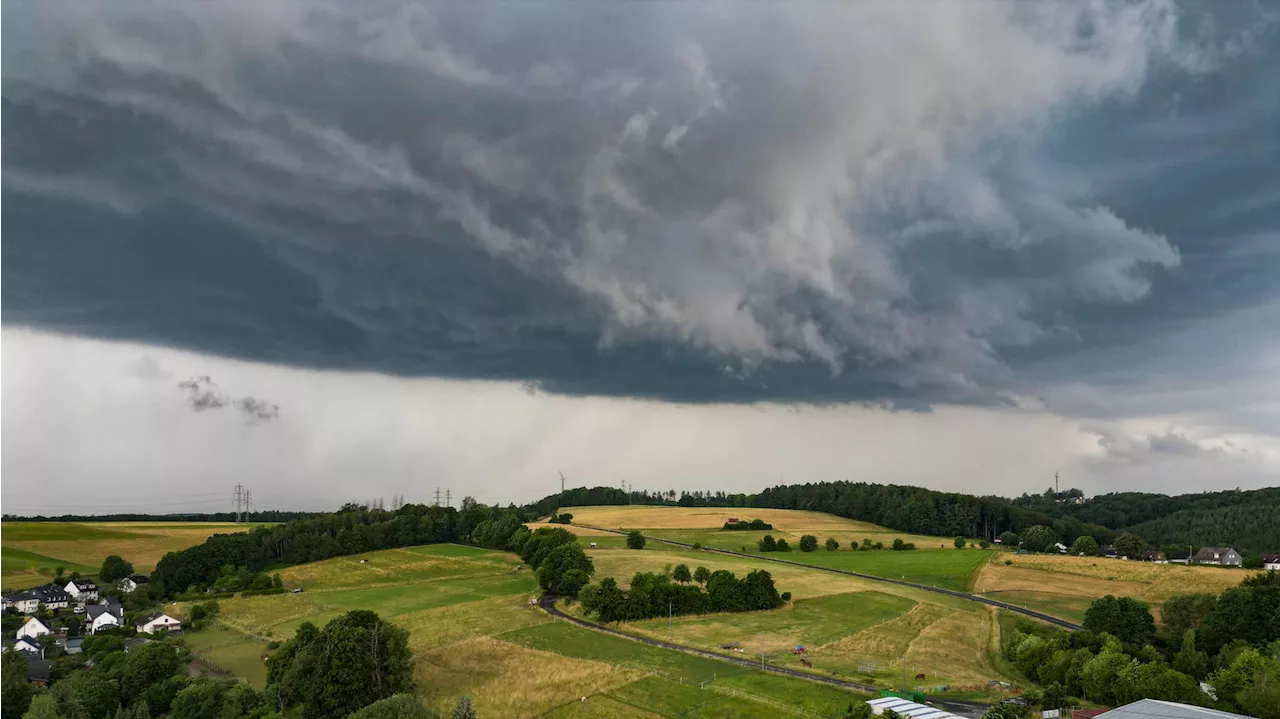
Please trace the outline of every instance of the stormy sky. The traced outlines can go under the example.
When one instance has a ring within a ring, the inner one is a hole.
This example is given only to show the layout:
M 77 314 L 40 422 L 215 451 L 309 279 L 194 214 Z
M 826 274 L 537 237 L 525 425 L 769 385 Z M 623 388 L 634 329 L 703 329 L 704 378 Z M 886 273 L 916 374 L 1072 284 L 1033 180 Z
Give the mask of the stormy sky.
M 340 2 L 96 3 L 7 2 L 3 27 L 3 502 L 5 512 L 224 509 L 236 481 L 251 486 L 261 506 L 319 508 L 378 494 L 428 501 L 437 486 L 490 501 L 523 501 L 557 489 L 560 470 L 575 484 L 752 491 L 773 483 L 852 479 L 1006 495 L 1041 490 L 1058 470 L 1069 487 L 1180 492 L 1280 484 L 1280 129 L 1280 13 L 1265 3 L 501 3 Z

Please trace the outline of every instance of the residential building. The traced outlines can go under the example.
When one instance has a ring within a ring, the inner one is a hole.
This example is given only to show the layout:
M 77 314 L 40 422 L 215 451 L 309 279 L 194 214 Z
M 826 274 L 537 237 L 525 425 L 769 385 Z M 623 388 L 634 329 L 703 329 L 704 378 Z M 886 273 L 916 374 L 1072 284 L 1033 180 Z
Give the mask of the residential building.
M 1209 547 L 1203 547 L 1192 558 L 1192 563 L 1226 566 L 1233 566 L 1238 567 L 1242 565 L 1241 555 L 1235 550 L 1231 548 Z
M 95 582 L 86 578 L 77 578 L 68 582 L 64 589 L 74 599 L 81 602 L 98 600 L 99 596 L 99 589 Z
M 73 597 L 59 585 L 48 584 L 33 588 L 29 591 L 34 594 L 39 603 L 52 610 L 60 609 L 64 609 L 70 606 Z
M 1280 571 L 1280 554 L 1272 554 L 1268 555 L 1263 555 L 1263 569 L 1270 571 Z
M 124 609 L 118 602 L 108 598 L 101 603 L 87 607 L 86 617 L 87 621 L 86 629 L 89 634 L 95 633 L 100 629 L 124 626 Z
M 1244 715 L 1180 703 L 1150 699 L 1141 700 L 1098 714 L 1095 719 L 1249 719 Z
M 1110 558 L 1117 558 L 1119 555 L 1117 549 L 1112 545 L 1103 545 L 1099 547 L 1099 555 Z
M 136 627 L 137 632 L 141 634 L 145 634 L 174 631 L 182 629 L 182 625 L 180 621 L 168 615 L 161 612 L 154 612 L 138 620 Z
M 120 580 L 119 585 L 120 590 L 125 593 L 131 593 L 136 590 L 139 586 L 143 586 L 149 584 L 149 578 L 143 575 L 135 574 Z
M 34 639 L 52 633 L 52 628 L 44 621 L 36 617 L 30 617 L 16 632 L 16 638 L 20 639 L 26 637 Z
M 1169 562 L 1164 552 L 1156 550 L 1147 550 L 1143 553 L 1142 560 L 1158 564 L 1168 564 Z
M 13 647 L 14 651 L 26 654 L 28 656 L 43 659 L 45 647 L 41 642 L 31 637 L 21 636 L 15 643 Z
M 29 615 L 37 612 L 40 601 L 39 598 L 32 590 L 28 590 L 17 593 L 3 596 L 3 608 L 7 609 L 11 607 L 20 613 Z

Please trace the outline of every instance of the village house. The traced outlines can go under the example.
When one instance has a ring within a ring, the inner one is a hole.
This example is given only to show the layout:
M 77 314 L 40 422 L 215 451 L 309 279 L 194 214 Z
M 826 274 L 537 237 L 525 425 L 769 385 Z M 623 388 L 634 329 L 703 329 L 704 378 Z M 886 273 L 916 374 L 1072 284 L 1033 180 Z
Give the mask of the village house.
M 159 612 L 154 612 L 138 620 L 136 625 L 136 629 L 139 634 L 148 634 L 173 631 L 182 629 L 182 625 L 180 621 L 166 614 Z
M 1268 555 L 1263 555 L 1263 569 L 1270 571 L 1280 571 L 1280 554 L 1272 554 Z
M 90 634 L 96 633 L 100 629 L 124 626 L 124 609 L 116 600 L 106 599 L 102 603 L 87 607 L 87 620 L 86 631 Z
M 95 582 L 86 578 L 76 578 L 68 582 L 64 589 L 71 597 L 80 602 L 95 601 L 99 599 L 99 589 Z
M 28 656 L 40 659 L 44 659 L 44 645 L 34 638 L 23 636 L 16 641 L 13 647 L 14 651 L 22 653 Z
M 41 636 L 52 634 L 52 629 L 47 623 L 36 617 L 30 617 L 16 632 L 16 638 L 20 639 L 24 637 L 35 639 Z
M 143 575 L 135 574 L 120 580 L 119 585 L 120 590 L 125 593 L 132 593 L 139 587 L 149 583 L 149 578 Z
M 1168 564 L 1169 562 L 1164 552 L 1156 550 L 1146 550 L 1142 557 L 1143 560 L 1158 564 Z
M 3 596 L 3 609 L 13 608 L 20 613 L 29 615 L 37 612 L 40 599 L 31 589 L 17 593 Z
M 1203 547 L 1192 558 L 1193 563 L 1200 564 L 1242 567 L 1242 560 L 1240 554 L 1235 550 L 1231 548 L 1209 547 Z
M 1119 557 L 1117 549 L 1112 545 L 1104 545 L 1099 547 L 1099 554 L 1104 557 L 1113 558 Z

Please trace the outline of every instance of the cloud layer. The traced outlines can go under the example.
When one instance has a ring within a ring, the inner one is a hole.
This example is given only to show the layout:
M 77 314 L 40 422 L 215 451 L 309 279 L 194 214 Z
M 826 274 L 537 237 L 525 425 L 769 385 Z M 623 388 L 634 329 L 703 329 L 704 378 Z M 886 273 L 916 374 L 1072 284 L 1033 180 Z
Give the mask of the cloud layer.
M 1277 56 L 1273 25 L 1248 8 L 1217 14 L 1157 0 L 1122 4 L 911 3 L 535 5 L 495 8 L 469 4 L 261 2 L 137 4 L 33 3 L 8 8 L 4 49 L 5 323 L 92 336 L 142 341 L 292 365 L 432 376 L 521 380 L 552 391 L 693 400 L 869 400 L 907 407 L 939 402 L 993 404 L 1036 392 L 1046 356 L 1081 352 L 1169 327 L 1160 322 L 1240 308 L 1276 292 L 1274 285 L 1223 294 L 1209 289 L 1232 260 L 1170 202 L 1239 147 L 1233 176 L 1252 179 L 1245 194 L 1228 187 L 1198 187 L 1202 213 L 1218 212 L 1257 271 L 1277 267 L 1276 251 L 1256 235 L 1276 227 L 1277 177 L 1255 154 L 1274 159 L 1277 82 L 1261 68 Z

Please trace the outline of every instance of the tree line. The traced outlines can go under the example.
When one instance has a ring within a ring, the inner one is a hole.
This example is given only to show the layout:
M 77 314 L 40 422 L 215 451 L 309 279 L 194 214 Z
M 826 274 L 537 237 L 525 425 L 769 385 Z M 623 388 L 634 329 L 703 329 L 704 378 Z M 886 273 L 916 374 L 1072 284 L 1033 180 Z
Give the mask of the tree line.
M 1003 641 L 1003 652 L 1023 674 L 1045 687 L 1040 702 L 1045 709 L 1067 706 L 1077 697 L 1115 706 L 1148 697 L 1241 712 L 1263 719 L 1280 719 L 1280 577 L 1274 572 L 1257 575 L 1220 594 L 1194 594 L 1171 598 L 1162 608 L 1163 627 L 1157 628 L 1148 606 L 1135 598 L 1107 596 L 1093 602 L 1086 613 L 1082 631 L 1070 633 L 1024 622 Z M 1212 692 L 1201 691 L 1200 681 L 1206 682 Z
M 586 612 L 603 622 L 632 621 L 657 617 L 716 612 L 741 612 L 774 609 L 783 605 L 790 597 L 789 593 L 780 595 L 769 572 L 758 569 L 739 579 L 729 570 L 710 571 L 701 566 L 694 574 L 683 564 L 676 567 L 670 576 L 664 573 L 636 573 L 632 578 L 628 590 L 622 590 L 613 577 L 606 577 L 581 589 L 578 598 Z

